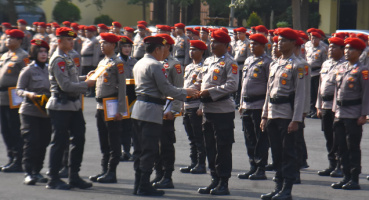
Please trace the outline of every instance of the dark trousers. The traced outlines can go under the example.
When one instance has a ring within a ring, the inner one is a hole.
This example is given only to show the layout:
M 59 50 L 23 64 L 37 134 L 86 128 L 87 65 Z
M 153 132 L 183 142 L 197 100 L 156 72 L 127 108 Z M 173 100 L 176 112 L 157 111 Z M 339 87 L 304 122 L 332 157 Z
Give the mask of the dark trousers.
M 21 136 L 20 129 L 20 120 L 18 112 L 20 110 L 16 109 L 12 109 L 11 110 L 9 106 L 0 106 L 0 109 L 1 131 L 7 150 L 7 154 L 10 159 L 15 159 L 15 162 L 18 162 L 18 164 L 21 164 L 23 151 L 23 140 Z
M 322 130 L 324 133 L 324 134 L 326 141 L 326 147 L 328 154 L 328 160 L 333 161 L 337 160 L 336 159 L 337 148 L 337 144 L 334 144 L 334 134 L 333 129 L 334 117 L 335 113 L 330 109 L 322 109 L 321 111 L 322 117 L 321 122 Z
M 175 155 L 175 151 L 174 144 L 176 141 L 174 124 L 175 120 L 163 120 L 163 124 L 162 133 L 159 142 L 159 149 L 156 156 L 155 163 L 155 170 L 158 171 L 165 171 L 170 172 L 174 171 Z M 169 177 L 166 178 L 171 178 L 171 174 L 167 173 Z
M 269 136 L 270 144 L 272 152 L 272 158 L 275 170 L 276 170 L 276 176 L 279 180 L 288 179 L 294 181 L 297 171 L 296 147 L 295 145 L 297 132 L 288 133 L 288 126 L 292 119 L 277 119 L 268 119 L 266 126 L 266 129 Z
M 68 111 L 52 110 L 48 110 L 51 121 L 53 137 L 51 144 L 50 155 L 50 176 L 58 176 L 58 172 L 62 166 L 62 160 L 65 148 L 68 144 L 68 140 L 70 142 L 69 165 L 69 169 L 71 173 L 77 173 L 79 172 L 83 156 L 85 140 L 85 122 L 82 110 L 76 111 Z
M 186 109 L 184 114 L 183 121 L 184 127 L 190 142 L 190 156 L 192 164 L 197 165 L 195 164 L 205 165 L 206 153 L 204 139 L 204 135 L 202 131 L 202 116 L 198 116 L 196 112 L 197 112 L 198 108 L 193 108 L 189 109 Z
M 298 165 L 298 169 L 300 169 L 307 159 L 308 157 L 306 144 L 304 136 L 304 121 L 299 127 L 298 131 L 296 131 L 296 153 Z
M 212 176 L 216 176 L 222 178 L 230 178 L 232 169 L 232 145 L 234 142 L 234 124 L 235 112 L 229 113 L 203 113 L 203 130 L 205 141 L 206 150 L 209 166 L 210 171 Z
M 100 144 L 100 148 L 102 155 L 101 166 L 102 164 L 103 169 L 107 169 L 110 171 L 115 172 L 116 168 L 119 163 L 121 154 L 120 134 L 120 130 L 121 122 L 119 121 L 105 121 L 104 116 L 104 110 L 98 109 L 96 113 L 96 123 L 97 125 Z
M 144 172 L 151 173 L 154 166 L 155 157 L 159 149 L 159 140 L 162 133 L 162 125 L 156 123 L 132 119 L 134 132 L 133 138 L 134 150 L 134 167 L 135 171 L 139 171 Z
M 122 129 L 120 133 L 121 133 L 120 136 L 121 144 L 125 153 L 129 153 L 131 148 L 132 140 L 132 135 L 133 135 L 132 131 L 133 131 L 132 125 L 132 121 L 129 117 L 129 119 L 123 119 L 121 122 Z
M 20 114 L 21 128 L 21 132 L 24 144 L 23 147 L 23 167 L 24 171 L 28 174 L 38 174 L 41 170 L 43 166 L 43 162 L 45 157 L 46 149 L 50 142 L 51 136 L 51 127 L 50 118 L 45 118 L 27 115 Z
M 244 111 L 242 118 L 242 123 L 244 131 L 245 144 L 247 149 L 250 165 L 254 166 L 263 167 L 267 164 L 268 156 L 268 151 L 269 145 L 268 140 L 267 133 L 261 131 L 260 127 L 262 110 L 260 109 L 248 109 Z
M 317 76 L 311 77 L 311 88 L 310 92 L 311 96 L 310 105 L 310 111 L 314 113 L 316 113 L 316 108 L 315 108 L 317 97 L 319 85 L 319 80 L 320 76 L 319 75 Z
M 342 167 L 344 174 L 359 175 L 361 172 L 361 151 L 360 144 L 362 136 L 362 126 L 357 124 L 357 119 L 335 119 L 333 127 L 335 136 L 335 141 L 338 145 L 338 154 L 341 161 Z

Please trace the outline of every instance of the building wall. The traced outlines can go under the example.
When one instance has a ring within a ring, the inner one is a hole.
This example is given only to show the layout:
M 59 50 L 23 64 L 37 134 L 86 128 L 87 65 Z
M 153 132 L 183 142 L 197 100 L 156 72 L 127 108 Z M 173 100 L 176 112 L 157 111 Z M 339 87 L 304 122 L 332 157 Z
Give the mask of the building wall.
M 357 29 L 368 30 L 369 30 L 369 11 L 368 13 L 369 7 L 369 0 L 357 0 Z
M 103 9 L 99 12 L 94 4 L 90 4 L 91 0 L 81 3 L 76 0 L 72 0 L 72 3 L 78 6 L 81 12 L 81 20 L 76 23 L 88 25 L 93 24 L 95 17 L 99 16 L 103 14 L 109 15 L 112 19 L 119 22 L 124 26 L 135 26 L 139 20 L 143 20 L 143 14 L 142 16 L 143 11 L 142 6 L 134 5 L 127 5 L 128 0 L 106 0 L 103 4 Z M 54 21 L 52 17 L 52 11 L 57 1 L 46 0 L 39 6 L 44 10 L 46 17 L 47 22 L 51 22 Z M 146 20 L 148 21 L 150 17 L 150 10 L 147 6 L 146 13 Z
M 321 16 L 321 22 L 319 28 L 320 29 L 322 30 L 326 33 L 330 33 L 335 32 L 336 28 L 337 30 L 338 9 L 338 0 L 319 0 L 319 12 Z

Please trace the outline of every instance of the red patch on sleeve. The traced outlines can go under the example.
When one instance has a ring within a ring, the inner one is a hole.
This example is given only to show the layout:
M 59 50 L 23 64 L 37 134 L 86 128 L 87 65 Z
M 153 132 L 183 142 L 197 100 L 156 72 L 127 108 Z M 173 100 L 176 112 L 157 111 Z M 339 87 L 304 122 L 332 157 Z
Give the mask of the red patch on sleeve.
M 237 74 L 238 72 L 238 66 L 235 64 L 230 65 L 232 66 L 232 72 L 233 74 Z
M 309 66 L 305 65 L 307 66 L 304 66 L 305 72 L 306 77 L 309 73 Z
M 166 78 L 167 78 L 166 70 L 163 68 L 162 67 L 162 71 Z
M 125 73 L 124 72 L 124 64 L 123 63 L 119 63 L 118 65 L 117 63 L 117 66 L 119 74 Z
M 30 62 L 29 58 L 24 58 L 23 60 L 26 65 L 28 65 Z
M 80 61 L 78 57 L 77 57 L 73 59 L 74 62 L 77 67 L 80 67 Z
M 363 80 L 368 80 L 368 70 L 363 70 L 362 73 Z
M 178 74 L 181 74 L 182 72 L 181 65 L 180 64 L 176 64 L 175 67 Z
M 65 70 L 65 62 L 61 61 L 62 62 L 57 63 L 60 69 L 60 70 L 64 72 Z

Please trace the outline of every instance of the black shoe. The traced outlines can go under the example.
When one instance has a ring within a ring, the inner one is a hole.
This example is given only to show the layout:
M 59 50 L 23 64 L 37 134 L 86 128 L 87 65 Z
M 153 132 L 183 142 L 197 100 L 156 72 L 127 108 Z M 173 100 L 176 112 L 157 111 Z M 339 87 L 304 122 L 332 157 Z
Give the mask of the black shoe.
M 280 180 L 278 179 L 280 178 L 274 177 L 272 179 L 274 182 L 278 182 Z
M 203 194 L 210 194 L 210 191 L 215 188 L 216 188 L 219 183 L 219 178 L 215 177 L 213 177 L 209 186 L 203 188 L 199 188 L 198 191 L 198 193 Z
M 266 180 L 267 178 L 265 174 L 265 170 L 260 168 L 258 168 L 256 172 L 250 175 L 249 178 L 251 180 Z
M 274 196 L 280 191 L 281 191 L 283 184 L 282 182 L 276 182 L 275 188 L 272 192 L 265 194 L 261 195 L 261 199 L 264 200 L 271 200 L 273 196 Z
M 59 177 L 62 178 L 68 178 L 69 174 L 69 168 L 67 167 L 63 167 L 59 172 Z
M 35 174 L 33 176 L 36 180 L 36 182 L 41 183 L 47 183 L 48 181 L 48 179 L 43 176 L 39 173 Z
M 47 184 L 46 187 L 48 189 L 54 189 L 65 190 L 69 190 L 71 188 L 70 185 L 69 185 L 63 181 L 59 178 L 54 178 L 56 179 L 50 179 Z
M 219 185 L 215 188 L 210 191 L 210 194 L 213 195 L 230 195 L 230 193 L 228 187 L 228 180 L 224 181 L 220 181 Z
M 163 189 L 170 189 L 174 188 L 174 186 L 173 182 L 171 178 L 164 178 L 163 176 L 162 180 L 161 180 L 158 182 L 153 183 L 153 185 L 152 186 L 156 188 Z
M 163 174 L 156 174 L 155 178 L 150 182 L 151 185 L 155 183 L 160 181 L 163 177 Z
M 180 172 L 183 173 L 190 173 L 192 168 L 196 167 L 191 165 L 189 166 L 188 166 L 180 168 Z
M 120 161 L 129 161 L 132 157 L 132 155 L 128 152 L 122 152 L 122 154 L 120 158 Z
M 91 183 L 87 182 L 80 178 L 78 174 L 76 175 L 71 176 L 71 178 L 69 178 L 69 184 L 71 188 L 72 188 L 86 189 L 91 187 L 94 185 Z
M 193 174 L 206 174 L 206 169 L 205 165 L 197 165 L 189 171 Z
M 11 165 L 12 164 L 14 159 L 12 158 L 10 158 L 7 164 L 5 164 L 1 166 L 0 165 L 0 170 L 1 172 L 2 168 L 5 168 Z
M 330 184 L 332 185 L 330 186 L 334 189 L 342 189 L 343 185 L 344 185 L 350 181 L 348 180 L 347 180 L 344 178 L 343 180 L 337 183 Z
M 318 119 L 317 113 L 312 113 L 314 114 L 310 115 L 310 118 L 317 119 Z
M 136 170 L 135 173 L 134 189 L 133 192 L 134 195 L 137 195 L 138 188 L 140 184 L 141 175 L 141 171 L 140 170 Z
M 265 166 L 265 171 L 274 171 L 274 168 L 273 163 L 269 163 L 269 164 Z
M 331 172 L 335 170 L 331 168 L 327 168 L 327 169 L 319 171 L 318 170 L 318 175 L 321 176 L 330 176 Z
M 367 176 L 367 180 L 369 180 L 369 176 Z
M 162 190 L 158 190 L 152 186 L 150 185 L 146 187 L 139 187 L 137 191 L 137 195 L 142 196 L 162 196 L 166 193 Z
M 331 175 L 329 176 L 334 177 L 343 177 L 344 176 L 342 170 L 339 168 L 337 168 L 329 174 Z
M 33 175 L 27 174 L 24 180 L 24 184 L 27 185 L 35 185 L 37 180 L 36 179 Z
M 302 164 L 300 169 L 309 168 L 309 165 L 308 165 L 306 160 L 304 160 L 303 164 Z
M 291 196 L 292 188 L 293 184 L 291 180 L 285 180 L 283 184 L 283 187 L 281 191 L 280 191 L 270 199 L 274 200 L 292 200 L 292 194 Z
M 350 181 L 342 186 L 342 189 L 347 190 L 360 190 L 361 188 L 358 182 L 355 182 L 351 180 L 352 181 Z
M 252 166 L 249 171 L 245 173 L 240 174 L 239 173 L 237 177 L 240 179 L 248 179 L 250 175 L 251 175 L 256 172 L 257 168 L 256 170 L 256 167 Z
M 101 176 L 97 178 L 97 182 L 102 183 L 117 183 L 116 173 L 114 172 L 107 172 L 107 173 L 102 176 Z
M 2 172 L 23 172 L 22 166 L 19 164 L 13 163 L 8 166 L 3 168 L 2 167 Z
M 97 182 L 97 179 L 107 173 L 105 172 L 101 172 L 101 173 L 96 175 L 90 176 L 89 175 L 89 180 L 93 182 Z

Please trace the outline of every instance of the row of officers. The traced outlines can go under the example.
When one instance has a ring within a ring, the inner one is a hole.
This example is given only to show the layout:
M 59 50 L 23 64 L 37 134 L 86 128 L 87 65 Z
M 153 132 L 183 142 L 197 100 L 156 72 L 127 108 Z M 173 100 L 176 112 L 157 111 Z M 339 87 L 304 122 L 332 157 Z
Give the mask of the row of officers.
M 57 47 L 47 63 L 50 46 L 44 40 L 36 39 L 31 41 L 30 55 L 20 48 L 25 34 L 17 29 L 7 30 L 5 44 L 9 50 L 1 56 L 0 71 L 0 95 L 1 131 L 8 150 L 9 163 L 1 168 L 5 172 L 19 171 L 22 164 L 27 175 L 24 182 L 30 185 L 40 182 L 47 182 L 48 189 L 90 188 L 92 184 L 81 179 L 78 174 L 83 156 L 85 137 L 85 123 L 82 110 L 81 95 L 96 85 L 97 112 L 96 117 L 102 155 L 101 163 L 102 172 L 88 178 L 93 182 L 116 183 L 116 169 L 121 155 L 120 132 L 122 118 L 128 111 L 126 95 L 130 94 L 125 78 L 134 78 L 135 84 L 133 95 L 136 100 L 133 106 L 130 121 L 126 121 L 125 126 L 132 124 L 133 132 L 135 181 L 133 193 L 137 195 L 160 196 L 165 193 L 157 188 L 173 188 L 172 174 L 174 170 L 175 116 L 181 112 L 184 116 L 184 125 L 189 137 L 191 149 L 191 164 L 180 171 L 204 174 L 206 157 L 211 177 L 210 185 L 198 190 L 199 194 L 229 195 L 228 183 L 232 169 L 232 146 L 234 139 L 235 102 L 233 96 L 241 82 L 241 89 L 239 111 L 242 115 L 247 150 L 250 160 L 250 172 L 239 174 L 239 178 L 264 179 L 269 146 L 271 147 L 276 186 L 273 192 L 261 195 L 261 199 L 291 199 L 292 185 L 299 180 L 299 169 L 304 163 L 303 120 L 310 111 L 310 83 L 315 69 L 301 55 L 301 47 L 304 43 L 298 31 L 287 28 L 278 29 L 273 39 L 272 58 L 264 52 L 269 41 L 263 34 L 256 33 L 249 36 L 249 47 L 250 55 L 241 66 L 229 52 L 230 35 L 222 30 L 212 31 L 210 46 L 212 55 L 204 59 L 203 55 L 210 48 L 200 40 L 190 40 L 189 55 L 193 62 L 185 67 L 172 54 L 175 41 L 168 33 L 144 37 L 145 54 L 134 66 L 127 64 L 133 43 L 130 38 L 109 33 L 100 33 L 100 48 L 105 57 L 99 63 L 96 69 L 82 76 L 78 53 L 73 50 L 74 40 L 78 35 L 71 29 L 65 27 L 56 29 Z M 363 125 L 369 112 L 367 102 L 368 69 L 358 59 L 367 46 L 360 38 L 329 38 L 329 59 L 323 63 L 318 80 L 317 102 L 314 106 L 322 120 L 322 128 L 327 140 L 328 158 L 331 166 L 320 175 L 332 172 L 339 162 L 342 167 L 344 180 L 331 186 L 336 189 L 360 189 L 358 177 L 361 172 L 361 162 L 360 143 Z M 118 103 L 116 113 L 110 121 L 104 119 L 104 98 L 116 98 Z M 51 143 L 49 181 L 40 174 L 47 146 L 52 134 L 53 138 Z M 15 86 L 18 95 L 24 98 L 19 111 L 10 107 L 8 89 Z M 69 183 L 62 181 L 59 172 L 63 165 L 63 157 L 66 147 L 70 145 L 70 153 L 68 157 Z M 157 173 L 155 179 L 149 182 L 153 167 Z M 310 35 L 313 44 L 317 34 L 314 30 Z M 115 53 L 118 45 L 119 55 Z

